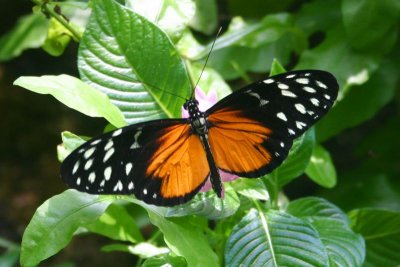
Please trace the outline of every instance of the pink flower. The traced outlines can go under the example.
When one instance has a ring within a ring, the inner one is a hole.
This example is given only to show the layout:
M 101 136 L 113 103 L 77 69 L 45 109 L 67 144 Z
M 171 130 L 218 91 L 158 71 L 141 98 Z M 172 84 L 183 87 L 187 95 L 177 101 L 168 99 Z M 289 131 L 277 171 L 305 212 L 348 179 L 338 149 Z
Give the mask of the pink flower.
M 204 112 L 212 106 L 217 103 L 217 94 L 215 90 L 210 90 L 206 95 L 199 87 L 195 87 L 195 97 L 199 103 L 199 107 L 200 111 Z M 227 182 L 232 181 L 238 178 L 238 176 L 219 170 L 220 175 L 222 180 L 222 182 Z M 206 182 L 200 191 L 205 192 L 209 191 L 212 187 L 209 177 Z M 189 116 L 187 109 L 186 111 L 182 106 L 182 118 L 188 118 Z M 224 192 L 222 192 L 222 197 L 224 194 Z

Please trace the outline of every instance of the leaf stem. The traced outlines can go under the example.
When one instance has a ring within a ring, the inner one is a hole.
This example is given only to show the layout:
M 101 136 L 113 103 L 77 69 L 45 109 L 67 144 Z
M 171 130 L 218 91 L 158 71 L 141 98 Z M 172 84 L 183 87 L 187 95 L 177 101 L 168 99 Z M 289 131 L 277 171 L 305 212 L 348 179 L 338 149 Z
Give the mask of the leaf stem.
M 38 6 L 47 14 L 48 14 L 55 19 L 65 27 L 70 32 L 72 36 L 75 41 L 79 42 L 82 34 L 77 30 L 61 15 L 56 12 L 54 6 L 53 8 L 48 5 L 50 5 L 49 1 L 37 0 L 32 0 L 32 2 L 36 4 Z

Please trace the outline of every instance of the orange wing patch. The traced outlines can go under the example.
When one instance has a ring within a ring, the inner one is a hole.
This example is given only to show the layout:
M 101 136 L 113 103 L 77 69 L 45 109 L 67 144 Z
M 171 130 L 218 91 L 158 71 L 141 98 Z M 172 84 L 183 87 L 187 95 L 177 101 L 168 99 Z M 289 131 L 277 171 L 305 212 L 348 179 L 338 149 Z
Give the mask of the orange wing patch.
M 146 176 L 153 179 L 162 179 L 160 193 L 163 198 L 172 198 L 181 197 L 191 193 L 199 187 L 205 180 L 208 177 L 209 169 L 205 153 L 199 137 L 190 133 L 190 125 L 176 125 L 164 129 L 164 134 L 156 141 L 159 145 L 152 157 L 149 165 L 146 171 Z
M 271 130 L 265 127 L 258 121 L 245 117 L 241 111 L 237 110 L 231 110 L 226 108 L 218 111 L 210 115 L 208 119 L 213 125 L 209 130 L 209 140 L 216 164 L 220 169 L 237 174 L 252 173 L 264 167 L 270 163 L 272 157 L 270 153 L 262 144 L 268 139 L 272 132 Z

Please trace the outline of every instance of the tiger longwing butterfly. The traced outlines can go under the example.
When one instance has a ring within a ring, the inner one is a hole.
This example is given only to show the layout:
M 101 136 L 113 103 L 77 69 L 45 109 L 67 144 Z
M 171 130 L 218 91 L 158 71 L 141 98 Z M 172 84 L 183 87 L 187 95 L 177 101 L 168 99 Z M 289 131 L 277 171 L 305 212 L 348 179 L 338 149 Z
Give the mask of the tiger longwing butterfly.
M 61 167 L 61 176 L 70 187 L 93 194 L 133 194 L 139 199 L 147 203 L 163 206 L 171 206 L 185 203 L 194 197 L 209 178 L 216 194 L 221 198 L 223 187 L 219 172 L 220 170 L 243 177 L 252 178 L 260 177 L 270 172 L 280 165 L 287 156 L 294 139 L 300 136 L 325 114 L 331 108 L 338 94 L 338 85 L 334 76 L 327 72 L 318 70 L 301 70 L 277 75 L 247 86 L 229 95 L 204 112 L 199 111 L 197 99 L 193 98 L 186 101 L 184 107 L 189 113 L 189 119 L 162 119 L 130 125 L 104 134 L 83 144 L 71 153 L 64 161 Z

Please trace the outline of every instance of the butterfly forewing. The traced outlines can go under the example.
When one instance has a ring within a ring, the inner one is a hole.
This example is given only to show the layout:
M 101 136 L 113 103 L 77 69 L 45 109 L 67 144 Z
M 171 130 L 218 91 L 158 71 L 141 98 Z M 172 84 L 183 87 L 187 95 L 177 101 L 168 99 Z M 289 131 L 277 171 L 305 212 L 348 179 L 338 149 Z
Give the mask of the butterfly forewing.
M 288 72 L 268 78 L 245 87 L 223 99 L 207 111 L 210 128 L 210 140 L 215 156 L 216 165 L 225 171 L 246 177 L 258 177 L 270 172 L 282 163 L 287 156 L 294 139 L 302 134 L 324 115 L 333 104 L 338 92 L 338 85 L 335 78 L 328 72 L 313 70 Z
M 199 140 L 193 139 L 189 132 L 190 127 L 186 120 L 159 120 L 129 126 L 104 134 L 85 143 L 70 154 L 63 163 L 61 169 L 62 178 L 70 187 L 93 194 L 134 194 L 138 198 L 148 203 L 167 206 L 185 202 L 197 192 L 205 181 L 209 172 L 204 151 Z

